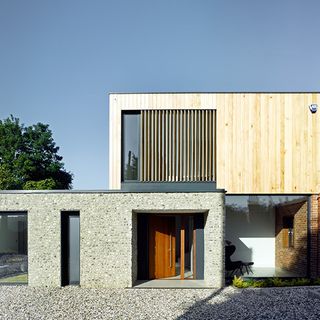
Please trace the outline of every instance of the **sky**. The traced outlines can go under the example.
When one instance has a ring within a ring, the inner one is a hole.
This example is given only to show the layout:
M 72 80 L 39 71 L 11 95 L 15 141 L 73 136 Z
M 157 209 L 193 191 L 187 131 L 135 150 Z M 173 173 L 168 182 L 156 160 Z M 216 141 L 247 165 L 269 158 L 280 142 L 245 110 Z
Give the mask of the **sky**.
M 41 122 L 49 124 L 64 161 L 66 169 L 74 174 L 73 189 L 108 189 L 108 92 L 176 92 L 289 91 L 319 91 L 320 59 L 320 0 L 270 0 L 266 1 L 246 0 L 125 0 L 0 0 L 0 119 L 13 115 L 27 125 Z

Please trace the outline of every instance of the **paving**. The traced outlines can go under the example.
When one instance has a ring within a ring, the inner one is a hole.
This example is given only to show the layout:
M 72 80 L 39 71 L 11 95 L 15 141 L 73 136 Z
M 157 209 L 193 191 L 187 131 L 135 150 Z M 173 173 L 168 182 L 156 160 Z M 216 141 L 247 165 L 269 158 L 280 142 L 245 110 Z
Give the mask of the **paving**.
M 244 319 L 288 319 L 292 320 L 299 319 L 320 319 L 320 287 L 276 288 L 250 289 L 237 289 L 230 286 L 219 290 L 215 289 L 89 289 L 76 287 L 54 288 L 34 288 L 26 286 L 0 286 L 0 319 L 127 319 L 231 319 L 235 320 Z

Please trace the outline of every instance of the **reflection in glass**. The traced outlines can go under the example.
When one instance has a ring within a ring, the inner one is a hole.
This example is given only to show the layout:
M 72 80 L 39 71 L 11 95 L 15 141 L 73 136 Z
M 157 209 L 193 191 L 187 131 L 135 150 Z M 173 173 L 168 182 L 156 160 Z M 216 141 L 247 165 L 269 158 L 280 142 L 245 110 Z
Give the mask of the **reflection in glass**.
M 194 251 L 193 238 L 193 217 L 191 216 L 186 216 L 185 218 L 184 216 L 185 222 L 185 260 L 184 277 L 185 279 L 189 278 L 193 278 L 193 255 Z
M 27 245 L 27 215 L 24 213 L 0 213 L 0 283 L 27 283 L 28 266 Z
M 72 284 L 79 284 L 80 280 L 80 263 L 79 259 L 80 249 L 80 222 L 79 215 L 70 215 L 69 218 L 69 283 Z
M 138 180 L 139 152 L 139 141 L 140 137 L 139 132 L 139 124 L 140 114 L 136 113 L 124 113 L 122 119 L 123 140 L 123 144 L 122 148 L 123 152 L 122 159 L 122 170 L 123 180 L 126 181 L 134 180 Z
M 176 265 L 175 275 L 177 278 L 178 279 L 180 278 L 181 266 L 181 249 L 180 251 L 181 243 L 180 235 L 181 231 L 181 216 L 175 216 L 176 221 L 175 226 L 176 224 L 176 251 L 175 249 L 176 254 L 175 258 L 176 260 L 175 267 Z

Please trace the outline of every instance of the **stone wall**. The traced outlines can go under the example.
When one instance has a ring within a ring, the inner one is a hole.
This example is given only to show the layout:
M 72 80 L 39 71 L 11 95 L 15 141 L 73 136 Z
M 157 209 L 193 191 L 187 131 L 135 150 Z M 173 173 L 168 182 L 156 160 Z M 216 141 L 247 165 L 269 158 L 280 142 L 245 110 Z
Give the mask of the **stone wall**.
M 307 236 L 308 232 L 307 221 L 307 214 L 308 206 L 306 201 L 298 203 L 283 205 L 277 207 L 276 220 L 276 267 L 287 270 L 299 276 L 307 276 L 308 260 L 308 243 Z M 294 221 L 293 230 L 294 230 L 293 237 L 293 246 L 288 248 L 288 243 L 285 239 L 283 221 L 283 217 L 293 217 Z
M 204 232 L 205 240 L 205 268 L 204 272 L 205 280 L 208 286 L 220 287 L 224 285 L 224 223 L 225 219 L 224 204 L 224 193 L 109 193 L 105 192 L 97 193 L 65 192 L 61 193 L 40 192 L 20 193 L 0 193 L 0 211 L 28 211 L 28 252 L 29 286 L 61 286 L 61 258 L 60 235 L 61 211 L 80 211 L 80 284 L 84 287 L 132 287 L 137 277 L 137 213 L 153 211 L 162 212 L 173 210 L 177 212 L 189 211 L 198 212 L 207 212 Z

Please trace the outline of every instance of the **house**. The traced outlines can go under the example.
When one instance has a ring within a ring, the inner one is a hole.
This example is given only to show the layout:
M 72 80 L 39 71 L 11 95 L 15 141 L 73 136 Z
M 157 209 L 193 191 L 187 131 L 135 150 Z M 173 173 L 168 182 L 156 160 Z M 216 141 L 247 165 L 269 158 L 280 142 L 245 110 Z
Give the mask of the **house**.
M 33 286 L 58 286 L 75 283 L 85 287 L 131 287 L 140 282 L 155 279 L 184 280 L 210 287 L 223 287 L 227 270 L 225 261 L 241 261 L 249 267 L 248 277 L 316 277 L 320 276 L 319 229 L 320 158 L 320 111 L 316 109 L 320 102 L 320 93 L 148 93 L 144 94 L 109 94 L 109 191 L 1 191 L 0 196 L 0 281 L 26 281 Z M 234 247 L 232 256 L 225 259 L 226 244 L 231 242 Z

